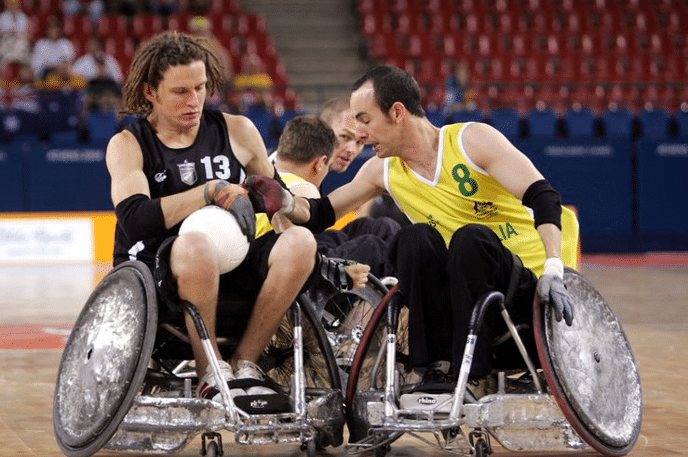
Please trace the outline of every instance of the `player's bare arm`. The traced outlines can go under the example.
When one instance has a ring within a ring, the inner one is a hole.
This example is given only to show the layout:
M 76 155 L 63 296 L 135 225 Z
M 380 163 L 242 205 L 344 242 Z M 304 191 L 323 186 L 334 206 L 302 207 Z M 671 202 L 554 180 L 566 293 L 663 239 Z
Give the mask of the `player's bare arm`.
M 332 192 L 327 196 L 335 212 L 335 219 L 339 218 L 351 211 L 357 208 L 362 204 L 375 197 L 384 193 L 383 174 L 383 160 L 376 157 L 372 157 L 360 169 L 352 181 L 340 187 Z M 296 197 L 294 209 L 287 216 L 293 223 L 302 224 L 308 222 L 311 218 L 309 201 L 306 198 Z
M 350 183 L 340 187 L 329 194 L 328 196 L 333 207 L 337 218 L 339 218 L 351 211 L 356 209 L 368 201 L 386 192 L 384 186 L 384 159 L 374 156 L 365 162 Z
M 147 179 L 143 171 L 143 156 L 139 143 L 131 132 L 124 130 L 113 137 L 108 145 L 106 153 L 106 162 L 111 178 L 111 197 L 115 207 L 126 198 L 136 194 L 142 194 L 150 197 L 150 191 Z M 204 191 L 203 185 L 185 192 L 161 198 L 160 202 L 165 221 L 165 225 L 168 229 L 180 222 L 195 210 L 205 205 Z
M 262 175 L 272 178 L 275 173 L 274 167 L 268 158 L 267 151 L 260 133 L 253 123 L 246 116 L 236 115 L 224 114 L 228 127 L 231 146 L 237 158 L 246 169 L 249 176 L 256 175 Z
M 531 184 L 544 178 L 528 158 L 520 151 L 500 132 L 493 127 L 482 123 L 474 123 L 466 128 L 463 135 L 463 141 L 466 153 L 475 164 L 501 183 L 506 189 L 521 200 Z M 537 226 L 548 257 L 559 257 L 561 253 L 561 231 L 556 225 L 547 223 Z

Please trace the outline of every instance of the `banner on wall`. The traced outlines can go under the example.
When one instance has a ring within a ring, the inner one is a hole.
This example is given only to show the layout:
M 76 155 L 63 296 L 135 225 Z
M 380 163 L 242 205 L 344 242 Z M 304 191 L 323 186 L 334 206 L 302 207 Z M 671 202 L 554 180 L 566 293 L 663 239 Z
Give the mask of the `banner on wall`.
M 89 218 L 51 219 L 51 220 L 31 218 L 0 219 L 0 263 L 53 262 L 67 263 L 94 262 L 94 230 L 93 221 Z

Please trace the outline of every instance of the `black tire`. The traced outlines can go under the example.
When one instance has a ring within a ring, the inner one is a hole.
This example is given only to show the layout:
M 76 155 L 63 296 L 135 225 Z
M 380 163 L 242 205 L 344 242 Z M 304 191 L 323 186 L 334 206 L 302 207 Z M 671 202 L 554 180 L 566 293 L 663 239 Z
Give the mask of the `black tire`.
M 218 457 L 220 456 L 219 452 L 219 448 L 217 442 L 213 441 L 211 441 L 207 443 L 206 447 L 205 454 L 202 455 L 205 457 Z
M 360 442 L 365 439 L 372 446 L 379 446 L 380 452 L 385 452 L 389 450 L 389 444 L 400 437 L 403 433 L 397 432 L 390 434 L 377 433 L 374 442 L 370 442 L 369 432 L 370 428 L 366 417 L 365 404 L 371 399 L 381 399 L 384 391 L 385 381 L 385 345 L 387 337 L 386 313 L 388 301 L 397 289 L 396 285 L 385 296 L 371 317 L 353 359 L 345 399 L 347 423 L 350 435 L 350 443 Z M 411 383 L 412 370 L 408 363 L 408 309 L 404 308 L 400 312 L 399 324 L 397 329 L 396 352 L 396 363 L 398 368 L 400 385 Z
M 301 296 L 302 300 L 310 305 L 320 319 L 330 344 L 339 369 L 342 380 L 342 384 L 346 384 L 355 353 L 364 331 L 374 311 L 378 306 L 388 291 L 387 287 L 377 278 L 371 274 L 368 278 L 368 282 L 364 288 L 347 291 L 340 291 L 329 283 L 321 281 Z
M 105 445 L 115 433 L 119 425 L 129 409 L 142 384 L 152 352 L 157 326 L 157 303 L 154 282 L 149 270 L 141 261 L 124 262 L 106 275 L 90 296 L 77 319 L 62 356 L 56 383 L 53 407 L 53 422 L 56 439 L 62 451 L 70 457 L 79 457 L 92 455 Z

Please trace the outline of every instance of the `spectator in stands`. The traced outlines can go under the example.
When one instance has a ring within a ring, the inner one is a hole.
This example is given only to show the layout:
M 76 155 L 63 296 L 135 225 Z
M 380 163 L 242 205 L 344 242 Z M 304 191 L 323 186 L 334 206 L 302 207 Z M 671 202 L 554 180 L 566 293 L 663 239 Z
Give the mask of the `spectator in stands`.
M 241 72 L 234 77 L 234 88 L 242 94 L 242 111 L 253 105 L 265 105 L 269 97 L 269 92 L 273 86 L 272 78 L 263 70 L 263 63 L 260 57 L 255 53 L 250 52 L 245 54 L 242 58 Z
M 104 43 L 102 38 L 98 36 L 91 36 L 86 43 L 86 53 L 75 61 L 73 67 L 73 72 L 82 76 L 89 81 L 96 79 L 107 79 L 112 81 L 119 86 L 123 83 L 123 75 L 122 70 L 118 62 L 115 58 L 104 51 Z
M 87 81 L 84 77 L 73 72 L 71 60 L 63 60 L 58 63 L 54 70 L 48 73 L 46 77 L 37 81 L 35 86 L 40 90 L 50 91 L 67 90 L 72 90 L 76 91 L 85 89 L 87 85 Z
M 15 61 L 25 62 L 30 60 L 31 51 L 29 22 L 27 16 L 21 9 L 20 0 L 5 0 L 5 10 L 0 15 L 0 64 L 4 64 L 8 62 Z
M 51 71 L 55 70 L 60 63 L 66 61 L 73 62 L 75 57 L 74 47 L 71 41 L 63 35 L 63 23 L 58 16 L 50 17 L 46 26 L 45 36 L 37 41 L 34 46 L 32 60 L 33 71 L 37 78 L 45 79 Z
M 0 77 L 0 89 L 4 90 L 5 94 L 2 99 L 8 100 L 5 109 L 15 109 L 35 113 L 39 111 L 38 95 L 34 83 L 34 76 L 31 67 L 28 63 L 19 63 L 16 75 L 4 74 Z
M 225 81 L 225 85 L 232 85 L 233 81 L 233 65 L 231 57 L 227 49 L 223 44 L 213 33 L 212 28 L 212 24 L 206 17 L 200 16 L 195 16 L 190 19 L 189 30 L 192 35 L 202 37 L 206 39 L 211 49 L 218 57 L 222 65 L 223 77 Z
M 445 115 L 451 114 L 452 112 L 464 110 L 473 99 L 473 94 L 470 85 L 470 72 L 468 62 L 461 60 L 454 64 L 454 67 L 445 84 L 446 93 L 445 97 L 444 106 Z
M 123 81 L 123 75 L 118 62 L 114 57 L 105 53 L 102 38 L 93 35 L 86 43 L 86 54 L 77 59 L 72 68 L 73 73 L 84 77 L 87 81 L 87 89 L 88 99 L 86 103 L 89 110 L 97 110 L 102 112 L 119 111 L 119 99 L 121 95 L 121 85 Z
M 89 17 L 93 26 L 96 27 L 105 10 L 105 2 L 102 0 L 63 0 L 63 12 L 64 16 L 72 16 L 80 14 L 87 14 Z

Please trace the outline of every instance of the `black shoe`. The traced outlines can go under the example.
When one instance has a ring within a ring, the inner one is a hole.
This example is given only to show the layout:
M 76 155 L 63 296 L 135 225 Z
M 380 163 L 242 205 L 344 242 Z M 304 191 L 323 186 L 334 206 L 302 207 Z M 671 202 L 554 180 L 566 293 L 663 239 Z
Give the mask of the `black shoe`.
M 412 391 L 414 392 L 439 393 L 451 392 L 455 389 L 457 380 L 454 374 L 450 372 L 450 363 L 446 361 L 437 361 L 429 365 L 422 379 L 421 383 L 416 386 Z

